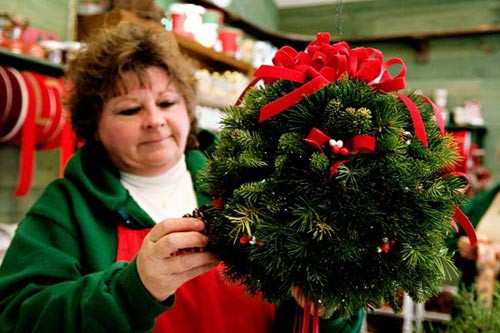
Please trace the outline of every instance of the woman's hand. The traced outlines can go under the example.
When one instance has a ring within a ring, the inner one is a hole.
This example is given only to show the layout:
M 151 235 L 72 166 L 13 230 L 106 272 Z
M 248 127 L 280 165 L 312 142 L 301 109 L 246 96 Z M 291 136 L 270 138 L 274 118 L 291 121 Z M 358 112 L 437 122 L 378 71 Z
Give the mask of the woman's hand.
M 204 229 L 204 224 L 201 220 L 194 218 L 172 218 L 163 221 L 154 226 L 145 238 L 137 257 L 137 268 L 139 276 L 144 286 L 157 301 L 163 301 L 175 293 L 178 288 L 186 282 L 214 268 L 220 261 L 212 254 L 207 252 L 179 253 L 178 250 L 189 248 L 202 248 L 208 245 L 208 237 L 199 232 Z

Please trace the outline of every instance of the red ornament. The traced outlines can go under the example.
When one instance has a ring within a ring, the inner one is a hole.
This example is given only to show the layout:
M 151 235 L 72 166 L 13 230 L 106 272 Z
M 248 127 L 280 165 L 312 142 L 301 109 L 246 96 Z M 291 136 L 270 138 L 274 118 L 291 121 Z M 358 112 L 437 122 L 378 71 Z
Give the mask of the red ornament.
M 213 203 L 216 210 L 222 210 L 224 205 L 223 199 L 219 197 L 215 197 L 214 199 L 213 197 Z
M 246 236 L 241 236 L 239 241 L 241 245 L 245 245 L 248 244 L 248 243 L 250 239 L 250 237 L 245 235 Z
M 23 49 L 22 48 L 23 53 L 27 54 L 34 57 L 41 58 L 45 58 L 46 54 L 44 48 L 37 43 L 31 43 L 27 44 L 24 44 Z
M 386 253 L 390 251 L 390 245 L 389 243 L 385 243 L 381 245 L 380 248 L 382 251 Z

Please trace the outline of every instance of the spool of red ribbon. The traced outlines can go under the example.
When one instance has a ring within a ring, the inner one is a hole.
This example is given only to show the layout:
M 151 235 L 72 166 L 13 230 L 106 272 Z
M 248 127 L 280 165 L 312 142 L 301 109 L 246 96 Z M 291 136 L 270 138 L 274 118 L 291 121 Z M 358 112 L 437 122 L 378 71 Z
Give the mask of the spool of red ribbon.
M 62 148 L 60 167 L 62 169 L 74 150 L 74 136 L 65 121 L 65 114 L 62 99 L 64 89 L 62 80 L 37 73 L 28 71 L 19 71 L 14 68 L 0 66 L 0 91 L 1 97 L 0 108 L 0 142 L 21 145 L 21 150 L 18 185 L 15 193 L 16 197 L 26 195 L 31 185 L 36 149 L 45 149 Z

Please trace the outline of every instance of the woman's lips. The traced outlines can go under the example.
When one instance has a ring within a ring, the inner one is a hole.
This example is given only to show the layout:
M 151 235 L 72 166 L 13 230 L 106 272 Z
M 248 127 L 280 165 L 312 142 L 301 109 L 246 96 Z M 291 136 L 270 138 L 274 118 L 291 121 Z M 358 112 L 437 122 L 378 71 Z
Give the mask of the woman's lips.
M 171 137 L 169 136 L 170 137 L 156 138 L 147 140 L 142 142 L 142 144 L 149 145 L 160 144 L 165 142 Z

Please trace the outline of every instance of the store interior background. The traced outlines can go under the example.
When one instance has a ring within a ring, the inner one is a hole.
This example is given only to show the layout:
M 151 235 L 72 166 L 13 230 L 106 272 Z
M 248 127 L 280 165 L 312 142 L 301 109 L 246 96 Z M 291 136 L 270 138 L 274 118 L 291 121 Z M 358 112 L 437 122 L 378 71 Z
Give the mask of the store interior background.
M 225 9 L 228 22 L 259 39 L 268 40 L 278 47 L 288 44 L 301 48 L 319 32 L 330 32 L 332 42 L 346 40 L 351 47 L 362 46 L 380 49 L 386 59 L 396 57 L 403 59 L 407 67 L 407 88 L 420 90 L 431 98 L 436 90 L 442 87 L 448 91 L 447 106 L 450 111 L 468 101 L 480 102 L 485 132 L 481 145 L 485 152 L 481 162 L 491 175 L 490 184 L 496 184 L 500 178 L 500 0 L 345 0 L 341 2 L 341 11 L 339 16 L 339 1 L 247 0 L 233 0 Z M 17 223 L 43 190 L 47 183 L 59 175 L 59 150 L 37 151 L 32 186 L 28 194 L 18 198 L 14 198 L 19 164 L 19 146 L 0 143 L 0 223 L 9 224 Z M 21 14 L 29 19 L 30 26 L 57 33 L 61 40 L 76 40 L 78 0 L 0 0 L 0 12 Z M 183 2 L 213 7 L 216 0 Z M 158 5 L 166 9 L 175 1 L 157 0 Z
M 491 184 L 500 180 L 500 164 L 497 152 L 500 144 L 500 2 L 496 0 L 407 0 L 403 2 L 396 0 L 344 0 L 341 4 L 341 22 L 338 18 L 337 0 L 324 1 L 262 0 L 232 0 L 226 11 L 231 15 L 233 24 L 261 39 L 267 38 L 279 47 L 285 44 L 296 45 L 297 49 L 313 38 L 317 32 L 330 32 L 332 42 L 346 40 L 352 47 L 361 46 L 379 48 L 383 53 L 385 58 L 400 57 L 407 66 L 407 88 L 420 90 L 431 98 L 436 89 L 445 88 L 449 92 L 447 105 L 450 110 L 466 101 L 479 101 L 486 128 L 483 144 L 486 153 L 482 158 L 483 164 L 491 174 Z M 19 160 L 19 147 L 3 144 L 0 147 L 0 223 L 16 223 L 51 179 L 58 176 L 58 151 L 37 151 L 33 183 L 30 192 L 24 197 L 14 198 Z M 57 33 L 61 40 L 75 40 L 77 25 L 77 0 L 24 0 L 20 1 L 0 0 L 1 12 L 22 14 L 28 18 L 30 26 Z M 155 0 L 163 8 L 168 8 L 173 0 Z M 215 1 L 186 1 L 201 5 L 212 5 Z M 340 22 L 342 36 L 338 36 Z

